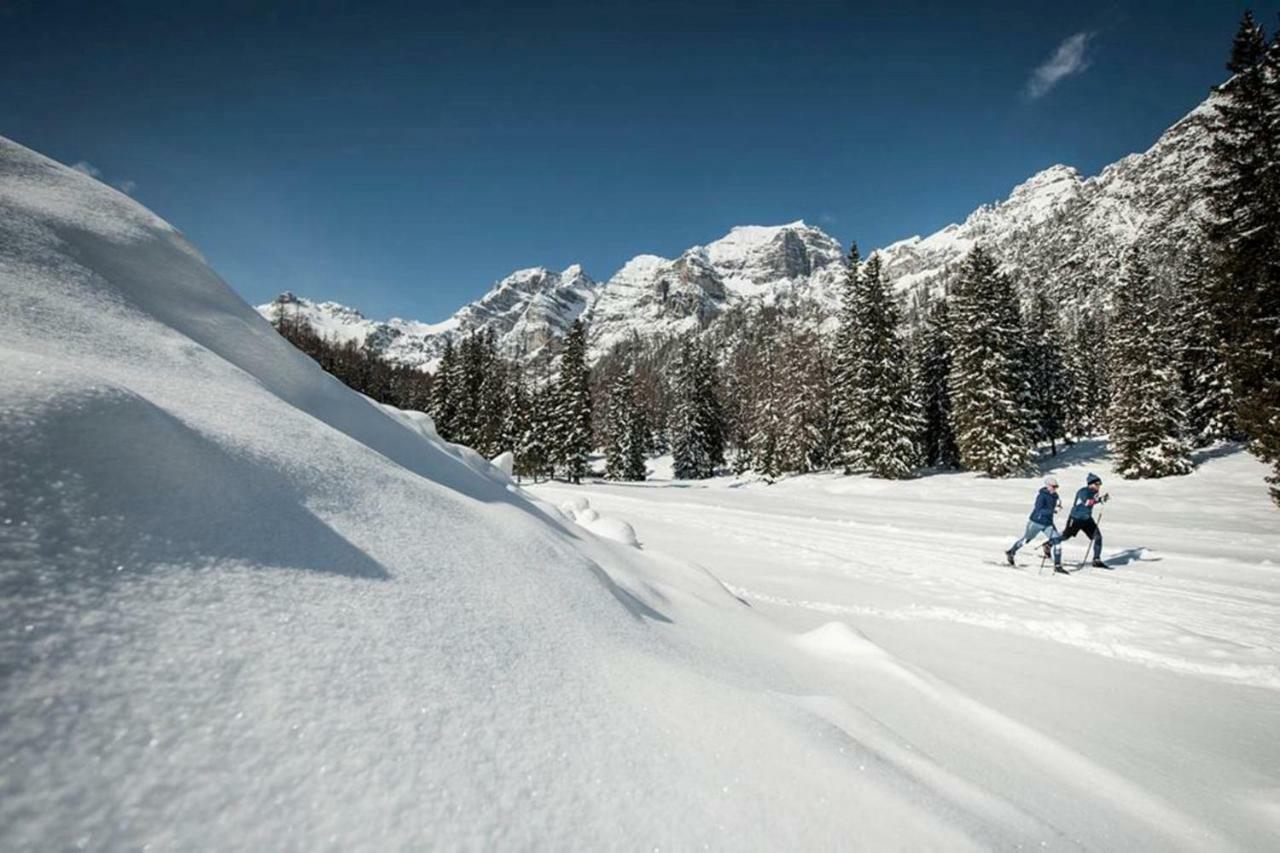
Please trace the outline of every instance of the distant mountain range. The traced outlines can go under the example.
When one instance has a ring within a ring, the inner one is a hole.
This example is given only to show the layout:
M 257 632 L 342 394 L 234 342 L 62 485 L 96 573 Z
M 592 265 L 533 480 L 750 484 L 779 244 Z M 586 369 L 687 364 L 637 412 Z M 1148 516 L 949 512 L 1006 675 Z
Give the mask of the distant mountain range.
M 433 324 L 397 319 L 374 322 L 348 306 L 286 294 L 257 309 L 269 319 L 282 310 L 309 320 L 321 334 L 365 344 L 395 363 L 432 369 L 448 339 L 492 328 L 505 355 L 526 362 L 537 358 L 580 317 L 590 323 L 591 356 L 598 359 L 621 341 L 653 342 L 714 328 L 721 317 L 736 308 L 748 312 L 767 306 L 806 315 L 828 325 L 838 302 L 838 287 L 845 268 L 845 247 L 821 229 L 799 221 L 780 226 L 739 226 L 712 243 L 688 249 L 675 259 L 638 254 L 606 281 L 595 281 L 577 264 L 559 272 L 540 267 L 516 271 L 446 321 Z M 911 299 L 943 287 L 969 249 L 981 241 L 997 254 L 1006 270 L 1024 286 L 1044 289 L 1064 307 L 1104 303 L 1122 253 L 1137 242 L 1147 248 L 1155 272 L 1172 268 L 1191 243 L 1198 240 L 1207 197 L 1213 113 L 1210 98 L 1166 131 L 1148 151 L 1126 157 L 1085 179 L 1073 167 L 1054 165 L 1015 188 L 1004 201 L 982 206 L 966 218 L 927 237 L 914 236 L 879 249 L 888 279 Z

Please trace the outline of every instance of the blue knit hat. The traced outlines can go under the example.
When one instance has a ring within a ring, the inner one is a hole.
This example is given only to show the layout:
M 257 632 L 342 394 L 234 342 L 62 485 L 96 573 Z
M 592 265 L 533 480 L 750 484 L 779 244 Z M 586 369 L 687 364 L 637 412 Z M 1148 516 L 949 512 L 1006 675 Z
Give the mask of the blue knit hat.
M 1102 479 L 1094 473 L 1090 472 L 1087 476 L 1086 483 L 1089 485 L 1096 483 L 1100 485 L 1102 483 Z

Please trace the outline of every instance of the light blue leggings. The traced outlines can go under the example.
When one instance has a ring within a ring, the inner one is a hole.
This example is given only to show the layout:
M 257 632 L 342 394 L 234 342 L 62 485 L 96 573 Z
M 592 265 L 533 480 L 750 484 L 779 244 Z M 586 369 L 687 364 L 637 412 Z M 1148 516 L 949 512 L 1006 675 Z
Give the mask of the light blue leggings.
M 1033 522 L 1028 522 L 1024 536 L 1015 542 L 1010 549 L 1010 553 L 1016 553 L 1024 544 L 1028 544 L 1042 533 L 1046 535 L 1051 546 L 1055 564 L 1059 564 L 1061 560 L 1061 538 L 1055 527 L 1051 524 L 1044 524 Z

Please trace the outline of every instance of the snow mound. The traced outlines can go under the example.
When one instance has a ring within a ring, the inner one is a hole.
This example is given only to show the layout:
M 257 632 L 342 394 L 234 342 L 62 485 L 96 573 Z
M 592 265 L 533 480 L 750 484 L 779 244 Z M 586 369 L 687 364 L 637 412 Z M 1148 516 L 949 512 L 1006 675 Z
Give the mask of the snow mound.
M 834 621 L 825 624 L 796 638 L 796 644 L 801 648 L 820 657 L 865 660 L 885 659 L 887 655 L 881 648 L 872 642 L 861 632 L 842 622 Z
M 594 509 L 590 507 L 588 499 L 584 497 L 578 497 L 564 502 L 558 507 L 564 516 L 598 536 L 638 549 L 640 544 L 632 526 L 626 522 L 615 518 L 604 518 Z
M 508 478 L 512 477 L 514 465 L 514 454 L 510 451 L 505 451 L 491 460 L 491 464 Z

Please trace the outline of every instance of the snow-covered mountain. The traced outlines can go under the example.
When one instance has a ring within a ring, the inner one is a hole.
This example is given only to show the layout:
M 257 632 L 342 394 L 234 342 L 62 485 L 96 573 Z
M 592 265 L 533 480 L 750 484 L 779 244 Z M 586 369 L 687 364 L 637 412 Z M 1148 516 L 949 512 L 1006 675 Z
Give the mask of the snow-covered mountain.
M 396 363 L 432 367 L 446 339 L 480 329 L 494 329 L 503 351 L 513 357 L 535 357 L 579 316 L 591 322 L 591 355 L 596 359 L 624 340 L 654 341 L 712 327 L 728 310 L 772 305 L 830 318 L 838 302 L 838 284 L 845 265 L 842 244 L 822 230 L 800 221 L 778 226 L 741 226 L 716 241 L 689 249 L 673 260 L 648 254 L 637 255 L 603 284 L 596 284 L 576 265 L 559 274 L 540 268 L 516 272 L 444 323 L 372 322 L 346 306 L 283 297 L 325 333 L 366 342 Z M 1007 199 L 980 207 L 965 219 L 926 237 L 915 236 L 879 249 L 888 278 L 903 292 L 936 289 L 946 282 L 966 253 L 980 240 L 994 250 L 1007 270 L 1025 285 L 1046 288 L 1062 304 L 1069 305 L 1105 294 L 1124 249 L 1139 241 L 1154 253 L 1154 266 L 1175 258 L 1196 235 L 1205 204 L 1213 111 L 1208 100 L 1170 128 L 1147 152 L 1130 155 L 1086 179 L 1070 166 L 1053 165 L 1013 189 Z M 274 303 L 258 307 L 266 317 L 279 310 Z
M 562 338 L 577 317 L 590 314 L 600 287 L 576 264 L 559 273 L 541 267 L 518 270 L 500 281 L 479 301 L 466 305 L 447 320 L 433 324 L 395 318 L 385 321 L 370 320 L 356 309 L 334 302 L 316 302 L 285 292 L 270 303 L 257 307 L 263 316 L 273 320 L 281 316 L 306 320 L 322 336 L 371 348 L 393 363 L 433 370 L 448 338 L 455 340 L 475 331 L 491 330 L 496 334 L 500 350 L 508 357 L 522 360 L 537 357 L 548 342 Z
M 1106 285 L 1113 277 L 1117 261 L 1127 247 L 1139 242 L 1153 252 L 1156 266 L 1185 250 L 1186 241 L 1195 239 L 1206 210 L 1214 110 L 1210 98 L 1165 132 L 1149 150 L 1123 158 L 1092 178 L 1084 178 L 1073 168 L 1055 164 L 1015 188 L 1005 201 L 981 207 L 959 224 L 953 224 L 931 235 L 900 241 L 881 249 L 887 275 L 903 290 L 941 283 L 965 254 L 980 240 L 993 250 L 1006 268 L 1026 282 L 1047 288 L 1061 301 L 1069 302 L 1088 298 L 1099 284 Z
M 825 307 L 833 306 L 837 297 L 836 286 L 843 270 L 841 247 L 836 239 L 800 221 L 776 227 L 744 226 L 733 228 L 729 234 L 705 246 L 692 247 L 674 260 L 643 254 L 626 263 L 602 288 L 590 320 L 592 355 L 601 356 L 613 346 L 633 336 L 645 339 L 671 337 L 708 327 L 732 307 L 756 305 L 793 305 L 815 300 Z

